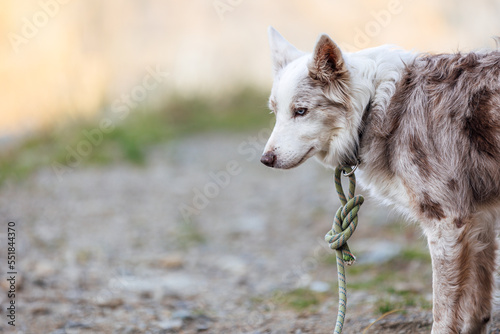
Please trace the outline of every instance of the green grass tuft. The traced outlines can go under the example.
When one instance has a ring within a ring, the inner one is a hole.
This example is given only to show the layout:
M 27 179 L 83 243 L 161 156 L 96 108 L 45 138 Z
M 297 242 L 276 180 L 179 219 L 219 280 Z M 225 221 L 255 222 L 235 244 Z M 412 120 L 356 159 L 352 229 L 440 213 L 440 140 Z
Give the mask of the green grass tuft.
M 405 248 L 397 258 L 403 261 L 415 261 L 427 263 L 431 263 L 431 259 L 429 251 L 423 248 Z
M 322 302 L 328 297 L 328 293 L 323 293 L 315 292 L 311 290 L 304 288 L 299 288 L 286 292 L 280 292 L 276 293 L 273 297 L 273 301 L 286 307 L 298 311 L 305 311 L 312 310 Z

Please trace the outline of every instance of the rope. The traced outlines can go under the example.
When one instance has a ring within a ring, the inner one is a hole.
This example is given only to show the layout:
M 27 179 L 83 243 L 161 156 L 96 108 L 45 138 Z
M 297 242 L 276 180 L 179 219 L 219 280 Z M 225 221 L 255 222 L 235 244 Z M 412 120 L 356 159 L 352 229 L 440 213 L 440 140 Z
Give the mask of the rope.
M 337 319 L 334 334 L 341 334 L 343 327 L 345 318 L 347 302 L 346 289 L 346 282 L 344 262 L 348 265 L 353 264 L 356 259 L 348 247 L 347 242 L 356 229 L 358 220 L 357 214 L 361 205 L 365 201 L 362 195 L 354 196 L 356 184 L 355 176 L 351 167 L 341 166 L 336 168 L 335 173 L 335 185 L 338 196 L 342 205 L 337 211 L 333 224 L 332 229 L 326 234 L 325 239 L 329 244 L 330 249 L 336 250 L 339 290 L 339 303 Z M 348 197 L 346 198 L 341 182 L 341 175 L 342 171 L 349 179 L 349 186 Z

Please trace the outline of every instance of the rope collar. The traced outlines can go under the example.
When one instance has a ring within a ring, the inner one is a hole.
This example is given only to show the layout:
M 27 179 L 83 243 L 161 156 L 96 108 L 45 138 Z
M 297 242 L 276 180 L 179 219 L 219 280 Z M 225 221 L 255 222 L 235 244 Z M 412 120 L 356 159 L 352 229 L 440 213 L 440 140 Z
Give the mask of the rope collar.
M 353 167 L 354 171 L 361 163 L 360 154 L 359 154 L 361 142 L 365 130 L 366 124 L 366 120 L 371 111 L 372 103 L 371 97 L 368 103 L 364 110 L 361 123 L 358 128 L 358 137 L 356 142 L 355 147 L 351 155 L 346 155 L 341 161 L 341 166 L 348 166 Z M 350 176 L 345 174 L 344 174 L 346 176 Z

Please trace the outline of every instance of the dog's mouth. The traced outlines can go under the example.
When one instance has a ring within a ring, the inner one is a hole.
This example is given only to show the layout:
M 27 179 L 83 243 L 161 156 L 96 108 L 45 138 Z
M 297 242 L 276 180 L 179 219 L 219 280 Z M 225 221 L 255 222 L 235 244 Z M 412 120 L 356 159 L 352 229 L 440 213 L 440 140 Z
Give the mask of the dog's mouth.
M 314 148 L 314 146 L 313 146 L 306 152 L 298 162 L 292 165 L 288 166 L 276 166 L 276 167 L 284 169 L 289 169 L 294 168 L 300 165 L 304 162 L 316 152 L 313 152 Z

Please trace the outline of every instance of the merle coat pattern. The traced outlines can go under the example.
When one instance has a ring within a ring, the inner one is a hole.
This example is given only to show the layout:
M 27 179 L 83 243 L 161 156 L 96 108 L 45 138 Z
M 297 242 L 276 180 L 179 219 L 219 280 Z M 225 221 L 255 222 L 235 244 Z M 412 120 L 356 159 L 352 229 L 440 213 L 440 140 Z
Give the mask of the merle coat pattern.
M 276 125 L 266 146 L 261 161 L 268 166 L 287 169 L 297 166 L 313 155 L 326 165 L 334 167 L 340 164 L 359 165 L 359 181 L 368 190 L 411 220 L 419 222 L 427 237 L 432 259 L 433 275 L 433 333 L 486 333 L 491 311 L 494 282 L 496 243 L 496 223 L 500 201 L 500 52 L 488 51 L 459 54 L 416 54 L 388 46 L 364 50 L 356 53 L 343 53 L 327 35 L 321 35 L 312 54 L 303 53 L 291 45 L 271 27 L 269 33 L 275 78 L 269 104 L 276 117 Z

